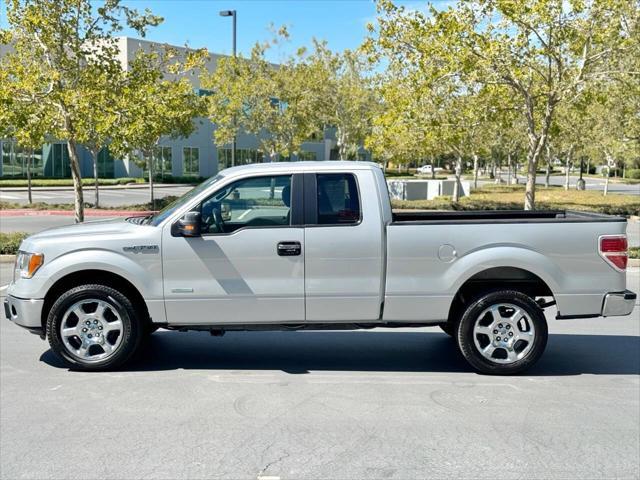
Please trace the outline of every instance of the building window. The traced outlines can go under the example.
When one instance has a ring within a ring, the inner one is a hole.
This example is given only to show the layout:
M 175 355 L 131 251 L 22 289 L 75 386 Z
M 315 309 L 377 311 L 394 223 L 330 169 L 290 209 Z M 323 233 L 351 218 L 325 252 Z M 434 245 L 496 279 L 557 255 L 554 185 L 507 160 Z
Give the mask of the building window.
M 46 157 L 46 174 L 51 177 L 58 178 L 69 178 L 71 174 L 68 151 L 66 143 L 55 143 L 50 145 Z
M 114 160 L 106 146 L 98 153 L 97 160 L 97 170 L 99 178 L 113 178 L 115 175 Z
M 26 178 L 27 174 L 27 166 L 30 160 L 30 172 L 32 177 L 43 177 L 42 147 L 33 150 L 20 147 L 13 139 L 1 142 L 0 152 L 2 164 L 2 177 L 22 177 Z
M 256 163 L 262 163 L 264 160 L 263 152 L 255 149 L 236 149 L 235 160 L 235 166 Z M 231 155 L 231 149 L 227 148 L 218 148 L 218 169 L 221 170 L 232 166 Z
M 158 146 L 156 151 L 155 156 L 156 165 L 155 163 L 156 170 L 163 178 L 172 176 L 172 151 L 171 147 L 162 147 Z
M 153 151 L 153 166 L 154 178 L 164 178 L 172 176 L 172 148 L 164 146 L 156 146 Z M 144 161 L 143 176 L 148 177 L 148 166 L 150 163 L 150 159 L 144 156 Z
M 316 161 L 317 157 L 316 152 L 302 151 L 300 152 L 299 152 L 297 156 L 299 161 Z
M 183 147 L 183 174 L 186 176 L 199 176 L 199 148 L 195 147 Z

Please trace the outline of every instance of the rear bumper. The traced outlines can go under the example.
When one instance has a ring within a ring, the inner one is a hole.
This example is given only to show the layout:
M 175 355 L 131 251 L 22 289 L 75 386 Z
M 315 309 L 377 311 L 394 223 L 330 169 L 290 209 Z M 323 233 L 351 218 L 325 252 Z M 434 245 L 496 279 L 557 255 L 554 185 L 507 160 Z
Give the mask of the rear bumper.
M 605 295 L 601 314 L 603 317 L 616 316 L 623 316 L 630 315 L 634 308 L 637 296 L 635 292 L 628 290 L 621 292 L 611 292 Z
M 44 300 L 40 299 L 23 299 L 9 295 L 4 299 L 3 306 L 4 313 L 8 320 L 37 334 L 42 335 L 42 328 L 41 317 Z

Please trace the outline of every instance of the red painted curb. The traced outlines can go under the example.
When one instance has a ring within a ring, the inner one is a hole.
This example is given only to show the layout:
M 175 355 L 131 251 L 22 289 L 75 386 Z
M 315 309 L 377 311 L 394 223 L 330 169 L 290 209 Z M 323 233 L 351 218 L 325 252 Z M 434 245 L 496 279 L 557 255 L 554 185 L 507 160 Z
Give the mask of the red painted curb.
M 36 216 L 74 216 L 74 211 L 70 210 L 46 210 L 24 209 L 8 209 L 6 210 L 0 210 L 0 217 Z M 100 217 L 143 216 L 155 213 L 152 211 L 138 211 L 116 210 L 90 209 L 85 209 L 84 212 L 86 217 Z

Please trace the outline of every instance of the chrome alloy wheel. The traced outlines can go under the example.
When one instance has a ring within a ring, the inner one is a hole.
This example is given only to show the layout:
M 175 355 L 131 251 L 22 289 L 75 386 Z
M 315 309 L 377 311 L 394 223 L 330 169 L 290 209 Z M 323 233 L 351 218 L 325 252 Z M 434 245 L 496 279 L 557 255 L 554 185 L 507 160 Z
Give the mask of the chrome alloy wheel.
M 104 360 L 112 356 L 118 349 L 121 344 L 123 335 L 123 324 L 120 316 L 115 306 L 109 302 L 97 299 L 84 299 L 74 304 L 66 311 L 60 324 L 60 333 L 65 347 L 71 355 L 85 362 L 95 362 Z
M 535 337 L 535 328 L 533 322 L 524 309 L 516 305 L 507 303 L 498 303 L 484 310 L 475 321 L 473 332 L 474 342 L 477 349 L 484 357 L 492 362 L 503 364 L 511 364 L 525 357 L 532 348 Z

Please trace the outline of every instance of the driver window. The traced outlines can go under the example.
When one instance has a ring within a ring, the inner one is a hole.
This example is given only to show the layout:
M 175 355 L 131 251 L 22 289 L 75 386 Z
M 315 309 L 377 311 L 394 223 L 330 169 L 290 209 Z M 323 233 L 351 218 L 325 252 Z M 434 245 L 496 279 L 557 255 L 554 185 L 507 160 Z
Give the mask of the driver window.
M 291 175 L 254 177 L 237 181 L 223 188 L 201 203 L 202 233 L 230 233 L 241 228 L 252 227 L 284 226 L 290 224 Z

